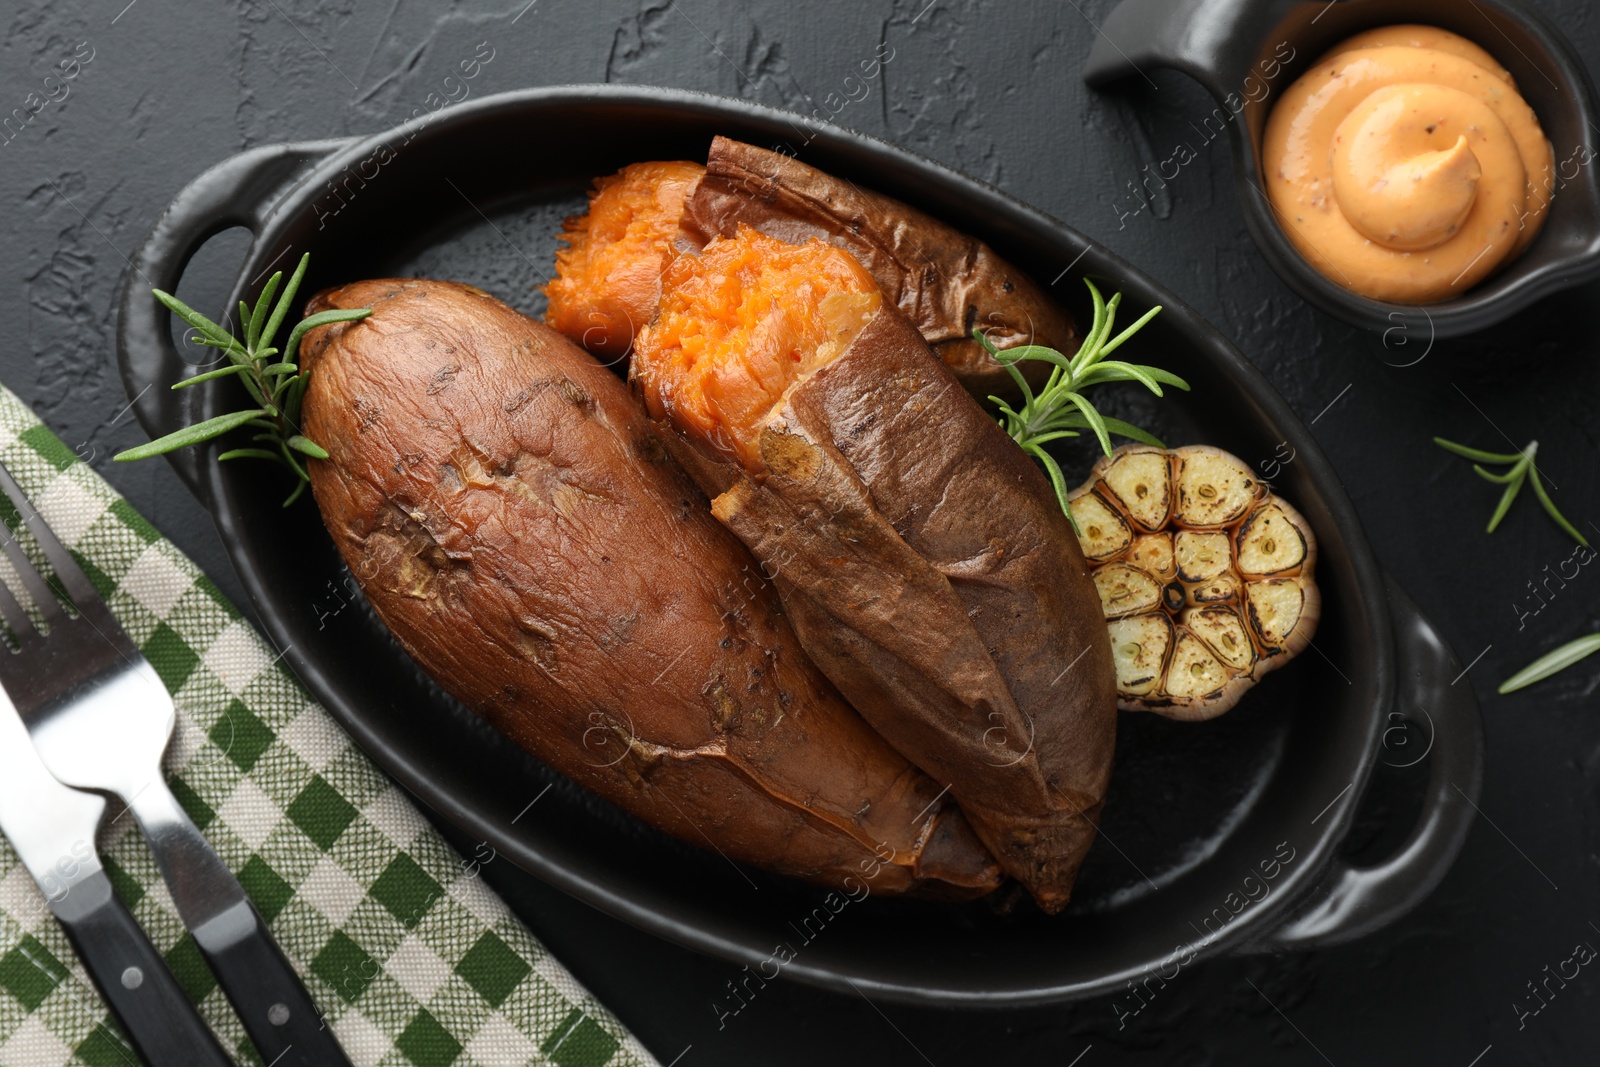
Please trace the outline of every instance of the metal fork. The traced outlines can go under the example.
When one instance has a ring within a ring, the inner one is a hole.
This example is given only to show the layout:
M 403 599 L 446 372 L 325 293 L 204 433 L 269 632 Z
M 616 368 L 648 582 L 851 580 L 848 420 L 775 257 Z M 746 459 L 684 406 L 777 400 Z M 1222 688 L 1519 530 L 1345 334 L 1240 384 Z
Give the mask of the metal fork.
M 180 806 L 161 774 L 161 761 L 175 725 L 175 705 L 150 664 L 118 624 L 91 583 L 1 464 L 0 485 L 37 541 L 76 614 L 71 615 L 22 550 L 16 535 L 5 538 L 4 550 L 44 625 L 33 624 L 13 590 L 0 580 L 0 613 L 19 645 L 14 653 L 0 646 L 0 682 L 16 706 L 47 769 L 64 784 L 115 795 L 126 804 L 144 834 L 181 917 L 265 1063 L 278 1067 L 320 1067 L 349 1064 L 309 995 L 242 888 Z

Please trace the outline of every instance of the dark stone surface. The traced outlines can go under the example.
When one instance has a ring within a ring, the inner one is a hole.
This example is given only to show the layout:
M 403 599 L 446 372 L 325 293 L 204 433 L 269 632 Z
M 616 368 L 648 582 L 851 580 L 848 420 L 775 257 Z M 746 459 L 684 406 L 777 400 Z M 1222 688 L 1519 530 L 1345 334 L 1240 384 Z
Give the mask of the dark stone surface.
M 1410 917 L 1356 945 L 1311 954 L 1196 963 L 1134 1015 L 1132 998 L 982 1015 L 918 1010 L 774 982 L 718 1028 L 731 968 L 644 936 L 496 863 L 485 873 L 564 960 L 663 1060 L 681 1065 L 858 1063 L 1203 1064 L 1568 1064 L 1593 1061 L 1600 1025 L 1600 971 L 1586 967 L 1535 1015 L 1528 987 L 1585 942 L 1599 946 L 1600 659 L 1508 699 L 1493 694 L 1496 683 L 1547 648 L 1600 627 L 1600 577 L 1591 566 L 1540 604 L 1529 592 L 1573 547 L 1526 498 L 1492 538 L 1481 531 L 1496 494 L 1428 440 L 1437 433 L 1498 451 L 1537 437 L 1557 502 L 1587 532 L 1600 522 L 1600 380 L 1591 320 L 1600 286 L 1561 295 L 1493 333 L 1420 353 L 1386 346 L 1307 308 L 1264 266 L 1241 223 L 1226 147 L 1197 139 L 1193 126 L 1213 105 L 1184 78 L 1158 73 L 1102 95 L 1084 89 L 1078 71 L 1111 0 L 1022 4 L 966 0 L 732 4 L 701 0 L 511 0 L 473 5 L 422 0 L 78 4 L 7 0 L 0 23 L 0 114 L 28 106 L 59 59 L 94 50 L 67 90 L 0 145 L 1 379 L 239 600 L 243 599 L 207 517 L 163 463 L 110 466 L 110 453 L 140 440 L 111 362 L 116 301 L 130 252 L 179 188 L 208 165 L 250 145 L 376 131 L 409 115 L 482 40 L 496 50 L 471 92 L 597 80 L 684 86 L 811 111 L 885 40 L 895 54 L 866 99 L 846 105 L 836 121 L 919 150 L 1061 217 L 1151 272 L 1230 335 L 1309 421 L 1356 501 L 1380 558 L 1451 639 L 1484 706 L 1489 756 L 1481 818 L 1442 888 Z M 1376 859 L 1403 836 L 1426 766 L 1380 773 L 1351 850 Z M 218 305 L 243 245 L 238 233 L 212 242 L 186 275 L 182 295 L 205 309 Z M 1128 184 L 1184 141 L 1199 154 L 1137 215 Z M 1600 23 L 1587 0 L 1540 0 L 1587 57 L 1600 50 Z

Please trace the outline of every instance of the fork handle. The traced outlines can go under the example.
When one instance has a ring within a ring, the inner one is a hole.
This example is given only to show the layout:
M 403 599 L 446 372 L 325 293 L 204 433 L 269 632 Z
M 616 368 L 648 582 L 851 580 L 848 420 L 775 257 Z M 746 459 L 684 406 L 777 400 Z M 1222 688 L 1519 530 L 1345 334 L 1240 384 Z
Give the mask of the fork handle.
M 142 787 L 121 792 L 147 840 L 180 915 L 221 988 L 233 1006 L 263 1062 L 274 1067 L 349 1067 L 349 1062 L 297 974 L 237 880 L 179 804 L 158 773 Z
M 81 960 L 141 1060 L 152 1065 L 182 1064 L 197 1067 L 231 1067 L 231 1062 L 151 942 L 116 893 L 104 873 L 99 871 L 74 885 L 71 892 L 51 906 Z
M 349 1062 L 315 1004 L 250 901 L 242 899 L 195 930 L 195 940 L 219 984 L 231 1002 L 263 1061 L 275 1067 L 349 1067 Z

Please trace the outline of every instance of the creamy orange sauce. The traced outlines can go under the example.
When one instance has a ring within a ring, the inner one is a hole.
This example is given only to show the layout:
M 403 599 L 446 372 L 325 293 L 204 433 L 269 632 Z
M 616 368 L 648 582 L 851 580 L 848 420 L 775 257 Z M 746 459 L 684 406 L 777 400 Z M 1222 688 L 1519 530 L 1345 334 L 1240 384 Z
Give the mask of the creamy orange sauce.
M 1366 296 L 1399 303 L 1432 303 L 1462 293 L 1506 264 L 1532 242 L 1544 220 L 1553 186 L 1553 151 L 1533 111 L 1517 91 L 1512 77 L 1488 53 L 1463 37 L 1432 27 L 1402 24 L 1351 37 L 1321 59 L 1285 92 L 1268 117 L 1262 156 L 1267 195 L 1288 238 L 1315 268 L 1343 287 Z

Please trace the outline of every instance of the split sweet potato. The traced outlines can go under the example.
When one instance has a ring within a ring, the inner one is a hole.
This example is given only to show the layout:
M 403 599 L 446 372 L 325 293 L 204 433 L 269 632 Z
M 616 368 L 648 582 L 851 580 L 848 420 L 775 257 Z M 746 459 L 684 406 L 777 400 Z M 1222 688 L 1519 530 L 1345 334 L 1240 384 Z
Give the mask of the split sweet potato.
M 851 253 L 969 391 L 980 398 L 1014 395 L 1014 385 L 1005 371 L 971 335 L 977 325 L 998 348 L 1040 343 L 1071 354 L 1080 342 L 1073 319 L 1025 275 L 982 242 L 890 197 L 863 189 L 785 155 L 716 136 L 704 167 L 691 163 L 640 163 L 599 181 L 587 214 L 567 221 L 568 248 L 558 253 L 557 277 L 549 286 L 549 323 L 601 356 L 620 355 L 639 328 L 654 317 L 661 273 L 676 254 L 696 252 L 715 236 L 732 237 L 741 224 L 794 245 L 817 237 Z M 1030 361 L 1019 366 L 1028 377 L 1042 380 L 1050 367 Z
M 997 868 L 941 788 L 882 740 L 840 696 L 802 651 L 770 585 L 742 545 L 717 524 L 621 381 L 562 336 L 469 286 L 417 280 L 359 282 L 318 295 L 311 309 L 371 307 L 370 318 L 313 330 L 301 348 L 311 372 L 302 425 L 331 455 L 310 465 L 313 492 L 331 535 L 374 609 L 404 648 L 447 690 L 545 762 L 620 807 L 684 840 L 793 877 L 849 888 L 851 878 L 877 892 L 976 896 L 998 884 Z
M 712 513 L 745 542 L 774 579 L 796 632 L 808 653 L 876 730 L 951 793 L 1004 869 L 1022 882 L 1046 912 L 1062 908 L 1094 835 L 1110 772 L 1116 716 L 1114 671 L 1098 598 L 1076 538 L 1043 476 L 966 392 L 855 258 L 818 239 L 796 246 L 743 227 L 668 266 L 659 317 L 638 338 L 631 369 L 650 413 L 677 435 L 672 448 L 713 499 Z

